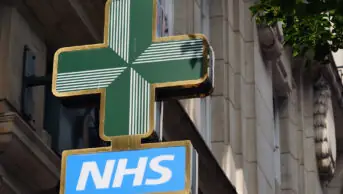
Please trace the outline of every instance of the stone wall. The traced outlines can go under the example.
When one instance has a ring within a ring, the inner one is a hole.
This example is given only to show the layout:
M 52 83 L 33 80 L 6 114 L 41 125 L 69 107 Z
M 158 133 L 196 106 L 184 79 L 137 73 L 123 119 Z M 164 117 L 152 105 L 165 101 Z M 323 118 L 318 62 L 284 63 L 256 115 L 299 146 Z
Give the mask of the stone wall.
M 310 81 L 303 78 L 302 88 L 302 101 L 301 99 L 302 105 L 302 112 L 301 110 L 303 121 L 303 160 L 304 166 L 303 171 L 304 183 L 304 192 L 309 194 L 310 193 L 314 193 L 319 194 L 323 193 L 321 188 L 321 184 L 319 180 L 318 174 L 318 170 L 316 161 L 316 157 L 314 147 L 315 144 L 314 140 L 315 136 L 313 128 L 313 102 L 314 104 L 313 97 L 313 87 L 314 83 L 310 82 Z
M 15 8 L 6 7 L 0 4 L 0 79 L 0 99 L 6 98 L 17 110 L 21 110 L 21 92 L 23 68 L 23 61 L 24 47 L 27 46 L 35 53 L 36 58 L 35 75 L 37 76 L 41 76 L 45 75 L 46 61 L 46 47 L 42 40 L 37 37 L 25 20 L 16 10 Z M 32 120 L 35 120 L 31 124 L 37 129 L 43 129 L 44 105 L 44 87 L 34 87 L 33 91 L 34 111 Z
M 322 192 L 317 170 L 314 145 L 313 124 L 313 97 L 312 84 L 308 77 L 299 72 L 292 76 L 291 63 L 289 54 L 285 51 L 280 58 L 285 66 L 292 89 L 289 95 L 278 108 L 279 122 L 279 137 L 275 137 L 273 98 L 278 95 L 273 91 L 272 63 L 267 63 L 263 60 L 258 40 L 256 26 L 251 18 L 249 7 L 254 1 L 242 0 L 210 0 L 210 25 L 209 40 L 216 54 L 215 79 L 215 89 L 212 95 L 212 150 L 218 162 L 222 167 L 230 180 L 235 186 L 239 194 L 321 194 Z M 174 32 L 178 34 L 198 32 L 196 14 L 200 9 L 196 0 L 174 0 L 177 13 L 174 18 Z M 184 106 L 196 123 L 196 113 L 199 109 L 195 99 L 182 101 Z M 280 146 L 274 139 L 279 138 Z

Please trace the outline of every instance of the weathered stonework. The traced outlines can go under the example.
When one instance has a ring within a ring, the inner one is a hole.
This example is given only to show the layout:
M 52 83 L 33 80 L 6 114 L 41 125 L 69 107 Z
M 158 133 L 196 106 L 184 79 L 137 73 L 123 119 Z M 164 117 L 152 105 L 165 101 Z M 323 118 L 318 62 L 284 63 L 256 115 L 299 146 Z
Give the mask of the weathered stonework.
M 275 60 L 280 57 L 283 49 L 279 36 L 280 35 L 278 32 L 277 27 L 273 27 L 262 25 L 258 25 L 258 36 L 261 49 L 263 53 L 263 56 L 265 60 L 270 61 Z
M 329 181 L 333 177 L 335 169 L 336 157 L 336 143 L 335 128 L 333 114 L 333 110 L 332 106 L 331 97 L 332 96 L 330 87 L 326 80 L 322 77 L 315 83 L 314 106 L 314 114 L 313 112 L 314 120 L 314 125 L 315 141 L 316 153 L 318 169 L 320 177 L 323 181 Z

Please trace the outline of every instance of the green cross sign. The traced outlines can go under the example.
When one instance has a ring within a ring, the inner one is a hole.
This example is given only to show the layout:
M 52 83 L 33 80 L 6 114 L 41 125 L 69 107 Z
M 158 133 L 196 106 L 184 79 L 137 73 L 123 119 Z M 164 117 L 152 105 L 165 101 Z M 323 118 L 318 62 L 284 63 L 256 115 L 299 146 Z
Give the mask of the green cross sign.
M 207 79 L 208 75 L 207 69 L 209 61 L 209 46 L 204 35 L 187 35 L 159 38 L 155 37 L 156 29 L 156 0 L 109 0 L 106 5 L 104 43 L 100 44 L 63 48 L 58 50 L 55 54 L 53 76 L 53 84 L 52 89 L 55 96 L 62 97 L 101 93 L 100 122 L 100 137 L 106 141 L 118 136 L 137 136 L 146 137 L 152 133 L 154 125 L 154 113 L 155 89 L 159 88 L 188 87 L 197 87 Z

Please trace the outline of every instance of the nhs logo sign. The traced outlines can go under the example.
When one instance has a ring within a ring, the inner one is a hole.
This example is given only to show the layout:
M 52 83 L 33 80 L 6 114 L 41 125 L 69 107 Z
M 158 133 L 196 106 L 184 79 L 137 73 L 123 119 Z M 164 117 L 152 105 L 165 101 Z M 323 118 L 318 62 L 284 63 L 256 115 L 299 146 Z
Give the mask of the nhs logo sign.
M 61 190 L 61 194 L 123 194 L 131 194 L 160 193 L 183 191 L 187 190 L 189 183 L 189 161 L 187 146 L 177 146 L 173 147 L 143 148 L 139 150 L 135 150 L 115 152 L 111 152 L 97 151 L 93 153 L 74 153 L 80 150 L 73 150 L 68 154 L 63 154 L 62 171 Z

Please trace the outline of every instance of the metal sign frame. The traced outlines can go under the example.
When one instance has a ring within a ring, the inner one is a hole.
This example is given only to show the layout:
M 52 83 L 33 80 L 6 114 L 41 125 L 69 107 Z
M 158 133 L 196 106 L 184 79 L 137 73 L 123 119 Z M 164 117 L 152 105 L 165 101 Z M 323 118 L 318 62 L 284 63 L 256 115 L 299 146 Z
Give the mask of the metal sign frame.
M 181 141 L 165 142 L 155 143 L 141 144 L 140 146 L 130 149 L 132 148 L 122 149 L 115 149 L 112 147 L 108 147 L 92 148 L 72 150 L 67 150 L 62 153 L 61 173 L 60 190 L 60 194 L 64 194 L 65 190 L 66 165 L 66 161 L 68 157 L 68 156 L 82 154 L 92 154 L 102 152 L 114 152 L 118 151 L 137 150 L 147 149 L 152 148 L 175 147 L 182 146 L 186 147 L 186 166 L 185 173 L 186 171 L 185 178 L 186 182 L 185 183 L 185 189 L 181 191 L 175 192 L 164 192 L 163 194 L 187 194 L 191 193 L 192 187 L 192 182 L 197 181 L 197 178 L 191 182 L 191 178 L 193 174 L 194 176 L 194 171 L 191 167 L 192 163 L 192 159 L 193 160 L 197 158 L 194 158 L 195 151 L 190 141 L 186 140 L 188 141 Z

